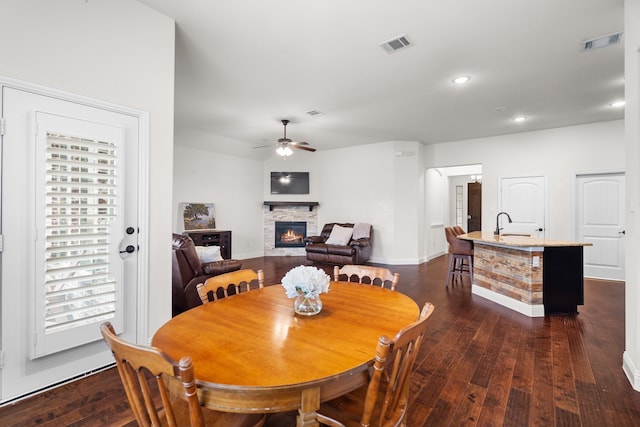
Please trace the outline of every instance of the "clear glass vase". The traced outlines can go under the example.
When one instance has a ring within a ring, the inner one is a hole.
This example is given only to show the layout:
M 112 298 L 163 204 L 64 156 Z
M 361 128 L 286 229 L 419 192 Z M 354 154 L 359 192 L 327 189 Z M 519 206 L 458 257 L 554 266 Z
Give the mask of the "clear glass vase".
M 322 302 L 319 297 L 309 297 L 302 295 L 298 295 L 294 300 L 293 305 L 295 313 L 306 316 L 311 316 L 320 313 L 322 306 Z

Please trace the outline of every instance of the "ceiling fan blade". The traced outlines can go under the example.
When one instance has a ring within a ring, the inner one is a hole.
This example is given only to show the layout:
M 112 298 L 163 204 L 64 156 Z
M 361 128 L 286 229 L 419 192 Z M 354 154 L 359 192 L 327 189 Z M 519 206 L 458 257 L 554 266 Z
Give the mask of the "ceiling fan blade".
M 306 142 L 302 141 L 297 142 L 299 141 L 292 141 L 291 140 L 290 145 L 310 145 Z
M 254 146 L 250 148 L 256 149 L 254 148 L 259 148 L 272 147 L 273 145 L 274 144 L 270 144 L 268 145 Z
M 316 150 L 315 148 L 298 145 L 292 144 L 290 144 L 290 147 L 297 149 L 305 150 L 306 151 L 315 152 Z

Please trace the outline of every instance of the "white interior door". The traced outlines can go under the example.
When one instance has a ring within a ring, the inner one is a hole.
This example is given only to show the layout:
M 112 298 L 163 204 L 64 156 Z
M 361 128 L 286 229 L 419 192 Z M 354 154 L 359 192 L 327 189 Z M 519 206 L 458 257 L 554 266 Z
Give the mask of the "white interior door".
M 500 210 L 508 213 L 513 222 L 509 223 L 505 215 L 501 215 L 499 219 L 501 229 L 501 233 L 523 233 L 541 237 L 546 237 L 546 191 L 545 178 L 542 176 L 533 176 L 531 177 L 515 177 L 501 178 L 500 183 Z
M 625 177 L 623 173 L 612 173 L 608 174 L 600 174 L 580 175 L 576 177 L 576 236 L 577 240 L 594 244 L 584 248 L 584 274 L 588 277 L 616 280 L 625 280 L 624 247 L 625 227 L 624 223 L 625 213 Z
M 1 401 L 8 401 L 106 365 L 114 361 L 99 333 L 99 324 L 109 319 L 128 340 L 136 341 L 136 326 L 138 249 L 138 118 L 133 116 L 9 87 L 2 87 L 2 110 L 5 126 L 2 142 L 2 216 L 1 336 L 2 340 Z

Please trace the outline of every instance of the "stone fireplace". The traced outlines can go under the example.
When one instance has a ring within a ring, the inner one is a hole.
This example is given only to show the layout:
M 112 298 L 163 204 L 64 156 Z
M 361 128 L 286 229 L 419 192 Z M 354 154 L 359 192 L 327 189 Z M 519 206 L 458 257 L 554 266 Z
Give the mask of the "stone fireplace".
M 304 239 L 306 237 L 307 225 L 306 221 L 275 221 L 274 244 L 275 248 L 297 248 L 305 246 Z
M 290 206 L 284 202 L 278 202 L 278 204 L 267 204 L 263 207 L 264 237 L 264 256 L 304 256 L 306 253 L 304 247 L 304 236 L 300 239 L 299 235 L 309 236 L 318 235 L 317 214 L 317 203 L 313 202 L 311 207 L 308 203 L 292 202 Z M 277 231 L 276 226 L 277 222 L 280 228 L 282 225 L 291 230 Z

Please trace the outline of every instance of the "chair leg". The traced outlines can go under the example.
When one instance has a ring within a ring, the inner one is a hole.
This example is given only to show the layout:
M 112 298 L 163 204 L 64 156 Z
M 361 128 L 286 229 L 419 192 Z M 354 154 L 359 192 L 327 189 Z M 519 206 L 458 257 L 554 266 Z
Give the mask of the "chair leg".
M 461 259 L 456 256 L 454 256 L 454 260 L 453 271 L 456 272 L 462 271 L 464 260 Z
M 447 280 L 445 286 L 449 286 L 448 285 L 451 279 L 452 273 L 455 267 L 455 257 L 451 254 L 449 254 L 449 267 L 448 271 Z
M 449 254 L 449 269 L 447 277 L 447 285 L 458 276 L 469 275 L 471 284 L 473 284 L 473 269 L 472 265 L 473 261 L 472 256 L 468 255 L 461 255 Z

